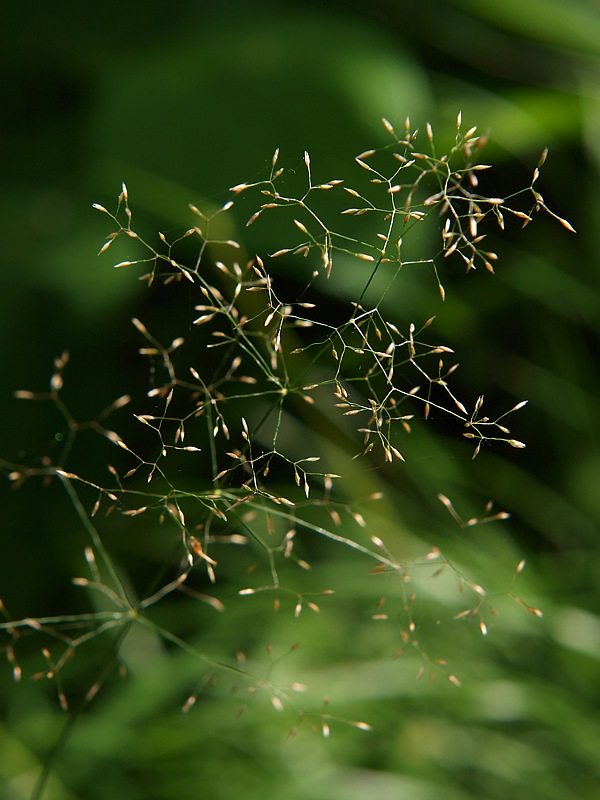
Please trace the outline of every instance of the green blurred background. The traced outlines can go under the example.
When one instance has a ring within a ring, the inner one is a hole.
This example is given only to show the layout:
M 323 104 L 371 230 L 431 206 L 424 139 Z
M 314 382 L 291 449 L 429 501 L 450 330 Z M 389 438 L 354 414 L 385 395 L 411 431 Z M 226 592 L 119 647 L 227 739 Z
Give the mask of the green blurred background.
M 600 489 L 598 342 L 599 274 L 596 230 L 600 147 L 600 4 L 594 0 L 537 0 L 484 3 L 468 0 L 295 2 L 57 3 L 4 9 L 0 219 L 3 288 L 0 292 L 2 458 L 16 462 L 53 449 L 58 422 L 39 408 L 13 400 L 14 389 L 44 390 L 55 355 L 70 349 L 71 402 L 82 416 L 92 416 L 144 376 L 129 318 L 172 319 L 127 271 L 111 271 L 113 259 L 95 257 L 108 228 L 91 203 L 113 206 L 124 179 L 142 229 L 182 229 L 189 224 L 188 202 L 207 208 L 228 200 L 227 186 L 264 177 L 273 151 L 280 146 L 284 163 L 300 166 L 307 149 L 321 178 L 346 177 L 355 154 L 387 142 L 382 115 L 401 127 L 405 116 L 450 136 L 459 110 L 466 125 L 492 131 L 487 159 L 497 164 L 493 194 L 526 184 L 544 146 L 551 148 L 539 187 L 550 206 L 579 230 L 576 238 L 547 217 L 503 240 L 497 276 L 447 277 L 448 302 L 432 301 L 438 334 L 462 356 L 457 384 L 469 398 L 482 392 L 499 408 L 527 398 L 530 405 L 512 422 L 513 435 L 529 444 L 526 451 L 491 449 L 473 463 L 464 445 L 445 436 L 417 438 L 410 470 L 384 477 L 388 502 L 377 523 L 410 558 L 434 544 L 468 567 L 478 582 L 506 583 L 521 557 L 529 562 L 518 591 L 546 615 L 538 620 L 507 600 L 485 640 L 473 625 L 449 621 L 436 632 L 433 620 L 461 609 L 425 587 L 420 613 L 423 640 L 449 661 L 463 686 L 415 680 L 418 658 L 390 659 L 397 647 L 394 630 L 369 621 L 376 592 L 359 561 L 328 547 L 316 552 L 311 586 L 335 581 L 338 597 L 317 617 L 272 614 L 269 600 L 236 599 L 244 556 L 227 568 L 221 596 L 228 613 L 166 607 L 173 624 L 210 652 L 230 655 L 243 644 L 259 673 L 267 669 L 266 641 L 278 656 L 303 643 L 276 666 L 276 680 L 307 682 L 315 709 L 329 693 L 332 713 L 373 724 L 371 734 L 335 724 L 329 740 L 303 726 L 293 741 L 285 741 L 295 719 L 258 702 L 237 720 L 240 701 L 223 689 L 182 716 L 179 707 L 198 679 L 196 663 L 141 634 L 128 645 L 129 678 L 108 688 L 77 721 L 53 763 L 45 800 L 76 798 L 269 798 L 354 800 L 360 797 L 466 800 L 472 798 L 597 798 L 600 784 L 600 648 L 598 532 Z M 4 484 L 0 558 L 0 595 L 15 618 L 56 613 L 81 602 L 69 579 L 82 572 L 84 536 L 60 489 L 28 485 L 15 494 Z M 26 679 L 17 687 L 6 662 L 1 668 L 0 797 L 26 799 L 66 720 L 50 687 Z M 160 543 L 145 551 L 145 528 L 118 522 L 109 543 L 117 558 L 142 581 L 158 567 Z M 510 523 L 465 532 L 454 526 L 434 495 L 448 494 L 466 517 L 476 515 L 489 497 L 513 515 Z M 84 658 L 71 675 L 75 694 L 86 681 Z M 41 668 L 25 642 L 22 655 L 25 672 Z M 270 247 L 258 232 L 253 247 Z

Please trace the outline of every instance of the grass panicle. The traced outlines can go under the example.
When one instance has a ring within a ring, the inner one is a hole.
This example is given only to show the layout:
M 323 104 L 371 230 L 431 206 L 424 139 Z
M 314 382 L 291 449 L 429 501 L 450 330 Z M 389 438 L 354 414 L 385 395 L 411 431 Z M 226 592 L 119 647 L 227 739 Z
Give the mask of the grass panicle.
M 407 119 L 400 134 L 384 119 L 389 144 L 357 155 L 354 186 L 338 179 L 316 180 L 319 167 L 304 153 L 301 176 L 281 165 L 278 150 L 263 181 L 236 184 L 216 214 L 189 207 L 193 223 L 179 233 L 159 233 L 153 241 L 137 232 L 127 187 L 123 184 L 114 213 L 95 203 L 112 228 L 99 252 L 106 258 L 116 240 L 129 239 L 137 255 L 113 266 L 133 272 L 154 294 L 179 287 L 192 302 L 192 315 L 166 337 L 138 317 L 131 320 L 139 340 L 138 355 L 148 363 L 149 384 L 136 400 L 123 394 L 88 421 L 76 420 L 64 395 L 70 378 L 67 352 L 56 358 L 47 389 L 15 393 L 21 401 L 53 403 L 64 430 L 58 455 L 43 454 L 32 463 L 1 462 L 15 487 L 32 480 L 60 484 L 86 538 L 81 547 L 86 574 L 73 578 L 73 584 L 93 599 L 93 611 L 14 620 L 3 605 L 2 648 L 17 681 L 23 676 L 18 653 L 24 638 L 39 637 L 44 666 L 33 678 L 53 681 L 61 707 L 70 706 L 62 677 L 74 655 L 97 639 L 106 639 L 108 656 L 92 667 L 85 701 L 90 703 L 111 670 L 121 670 L 120 649 L 132 628 L 141 626 L 198 662 L 198 684 L 181 705 L 186 713 L 221 680 L 244 683 L 252 696 L 264 695 L 277 712 L 291 707 L 298 718 L 291 735 L 305 718 L 327 738 L 338 717 L 301 704 L 302 683 L 281 687 L 276 676 L 279 660 L 293 656 L 297 642 L 276 658 L 268 647 L 268 669 L 254 671 L 240 649 L 216 658 L 156 619 L 154 609 L 180 595 L 221 615 L 233 601 L 220 594 L 220 571 L 233 547 L 250 552 L 252 565 L 237 574 L 236 603 L 250 603 L 266 593 L 272 596 L 273 613 L 290 614 L 290 620 L 326 609 L 334 601 L 335 585 L 302 584 L 302 574 L 310 573 L 315 538 L 352 552 L 379 581 L 371 617 L 377 624 L 390 623 L 390 655 L 419 654 L 417 677 L 441 675 L 454 686 L 461 683 L 444 658 L 432 655 L 419 641 L 418 584 L 444 573 L 458 585 L 463 605 L 449 609 L 448 624 L 471 620 L 486 637 L 500 597 L 509 597 L 536 617 L 542 613 L 515 593 L 513 585 L 525 566 L 521 560 L 503 591 L 490 593 L 436 546 L 426 545 L 416 559 L 386 544 L 373 525 L 381 491 L 356 496 L 355 470 L 411 469 L 404 446 L 414 427 L 442 415 L 456 423 L 478 457 L 483 443 L 524 447 L 507 426 L 508 418 L 526 404 L 523 400 L 506 411 L 486 411 L 483 395 L 473 401 L 459 397 L 452 380 L 458 365 L 453 348 L 435 339 L 435 317 L 415 308 L 413 318 L 392 317 L 388 302 L 401 288 L 405 271 L 419 271 L 445 299 L 444 276 L 451 270 L 495 272 L 499 257 L 487 243 L 491 230 L 502 232 L 511 219 L 525 227 L 539 210 L 554 216 L 535 187 L 545 152 L 528 186 L 508 197 L 487 196 L 480 187 L 491 165 L 479 162 L 487 139 L 473 127 L 463 132 L 459 114 L 452 148 L 439 156 L 430 124 L 420 134 Z M 140 517 L 172 544 L 172 557 L 145 593 L 124 576 L 105 541 L 106 526 L 117 517 L 122 524 Z M 103 481 L 70 465 L 76 439 L 91 435 L 103 438 L 116 453 Z M 489 504 L 481 516 L 463 519 L 447 496 L 437 495 L 459 531 L 509 517 Z M 271 231 L 272 250 L 252 255 L 245 251 L 244 224 Z M 410 242 L 424 235 L 432 250 L 425 258 Z M 359 287 L 354 297 L 346 298 L 347 276 Z M 368 722 L 343 720 L 359 730 L 369 730 Z

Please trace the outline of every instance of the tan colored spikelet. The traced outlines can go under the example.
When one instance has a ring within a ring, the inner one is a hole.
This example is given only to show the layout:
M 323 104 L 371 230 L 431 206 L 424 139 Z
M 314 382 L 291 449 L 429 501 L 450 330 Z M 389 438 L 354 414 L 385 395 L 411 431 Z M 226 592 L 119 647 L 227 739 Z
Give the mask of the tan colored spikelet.
M 381 120 L 383 125 L 388 132 L 389 133 L 397 139 L 393 126 L 385 117 Z
M 110 234 L 107 240 L 101 248 L 98 253 L 99 256 L 103 254 L 111 245 L 115 240 L 118 234 L 114 233 Z
M 275 695 L 271 697 L 271 702 L 275 710 L 279 711 L 279 712 L 283 711 L 283 704 L 281 700 L 278 696 Z
M 294 219 L 294 224 L 304 233 L 308 234 L 308 231 L 306 227 L 303 223 L 296 219 Z

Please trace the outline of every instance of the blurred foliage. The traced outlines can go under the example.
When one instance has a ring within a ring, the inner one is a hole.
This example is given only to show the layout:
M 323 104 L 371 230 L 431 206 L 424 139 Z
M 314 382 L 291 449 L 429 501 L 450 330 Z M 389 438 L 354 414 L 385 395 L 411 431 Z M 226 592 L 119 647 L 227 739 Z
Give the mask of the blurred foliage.
M 551 148 L 539 187 L 550 205 L 578 229 L 577 238 L 543 219 L 501 244 L 497 275 L 445 276 L 448 300 L 431 304 L 440 338 L 461 352 L 460 390 L 504 407 L 529 398 L 514 428 L 529 447 L 524 451 L 490 450 L 471 463 L 469 449 L 448 436 L 443 424 L 414 436 L 409 479 L 403 471 L 354 475 L 358 494 L 385 486 L 376 532 L 411 558 L 431 545 L 440 546 L 478 579 L 505 590 L 521 557 L 529 563 L 518 584 L 524 596 L 545 613 L 539 620 L 504 598 L 484 640 L 474 626 L 450 619 L 463 607 L 455 587 L 421 579 L 417 622 L 421 641 L 450 663 L 463 684 L 415 679 L 421 660 L 409 654 L 396 660 L 393 623 L 371 621 L 372 581 L 357 560 L 334 548 L 312 553 L 314 586 L 336 583 L 337 596 L 317 614 L 294 619 L 292 606 L 274 614 L 268 600 L 236 597 L 240 557 L 222 583 L 226 614 L 177 602 L 161 612 L 211 654 L 244 648 L 256 674 L 308 684 L 302 703 L 321 710 L 327 694 L 332 715 L 371 723 L 372 733 L 332 722 L 330 739 L 312 731 L 308 717 L 290 742 L 285 739 L 298 721 L 286 708 L 280 715 L 260 693 L 249 701 L 244 687 L 218 683 L 185 715 L 180 707 L 202 676 L 187 656 L 164 646 L 150 630 L 127 641 L 125 681 L 112 677 L 93 703 L 75 711 L 88 688 L 84 658 L 74 659 L 68 684 L 74 716 L 61 712 L 51 685 L 28 679 L 15 686 L 8 663 L 1 666 L 0 791 L 9 800 L 29 798 L 46 760 L 58 741 L 44 800 L 121 797 L 168 800 L 196 796 L 351 800 L 362 796 L 428 798 L 596 798 L 598 782 L 600 670 L 598 372 L 599 269 L 595 228 L 600 140 L 600 6 L 592 0 L 479 3 L 463 0 L 302 3 L 183 2 L 175 6 L 107 1 L 93 9 L 73 3 L 5 9 L 1 213 L 4 290 L 0 293 L 2 329 L 2 458 L 20 460 L 60 444 L 60 422 L 13 400 L 13 390 L 44 388 L 55 356 L 70 348 L 71 401 L 86 419 L 145 379 L 145 368 L 133 355 L 139 343 L 127 320 L 135 315 L 169 327 L 178 311 L 154 300 L 131 276 L 94 257 L 106 231 L 90 204 L 111 205 L 124 179 L 146 229 L 185 229 L 189 203 L 215 209 L 228 199 L 227 186 L 264 177 L 275 147 L 300 170 L 307 149 L 320 178 L 343 177 L 355 154 L 385 142 L 380 116 L 402 126 L 405 115 L 450 136 L 459 109 L 466 123 L 492 130 L 486 158 L 498 165 L 491 190 L 499 194 L 526 183 L 544 145 Z M 0 595 L 14 617 L 61 613 L 82 602 L 70 579 L 82 572 L 84 535 L 61 488 L 26 485 L 14 494 L 4 487 Z M 149 583 L 166 550 L 159 532 L 130 522 L 112 527 L 107 544 L 140 584 Z M 514 516 L 509 523 L 465 530 L 456 527 L 434 495 L 444 491 L 465 517 L 478 514 L 489 497 Z M 396 314 L 412 311 L 430 290 L 414 281 L 397 301 Z M 41 669 L 39 649 L 23 642 L 24 674 Z M 249 250 L 265 247 L 268 233 L 255 226 L 244 241 Z M 111 660 L 115 642 L 108 639 L 90 658 Z M 246 237 L 242 217 L 235 236 Z

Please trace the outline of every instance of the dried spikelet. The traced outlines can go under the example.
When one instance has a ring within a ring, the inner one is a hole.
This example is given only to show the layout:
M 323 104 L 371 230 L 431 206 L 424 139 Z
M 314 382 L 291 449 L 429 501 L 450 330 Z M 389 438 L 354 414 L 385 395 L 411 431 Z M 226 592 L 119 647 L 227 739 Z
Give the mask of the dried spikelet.
M 271 702 L 276 711 L 283 711 L 283 704 L 281 700 L 278 696 L 275 695 L 271 697 Z
M 455 398 L 453 398 L 455 404 L 463 414 L 467 415 L 467 410 L 464 405 L 460 401 Z M 450 374 L 450 371 L 447 373 Z M 454 368 L 456 368 L 456 364 L 455 366 Z M 453 372 L 453 368 L 450 369 L 452 369 Z
M 447 496 L 439 492 L 437 496 L 440 501 L 446 508 L 456 522 L 463 528 L 465 524 L 459 515 L 457 514 L 451 501 Z
M 444 253 L 444 258 L 447 258 L 458 249 L 458 242 L 459 241 L 455 242 L 446 249 Z
M 382 118 L 381 122 L 387 131 L 395 138 L 397 138 L 394 129 L 392 125 L 386 118 Z
M 477 221 L 475 215 L 469 215 L 469 232 L 474 240 L 477 236 Z
M 111 233 L 107 238 L 107 240 L 101 248 L 98 253 L 98 255 L 100 255 L 104 253 L 111 245 L 115 240 L 118 235 L 117 233 Z
M 364 161 L 359 157 L 355 158 L 356 163 L 364 169 L 370 172 L 374 172 L 373 168 L 371 167 Z

